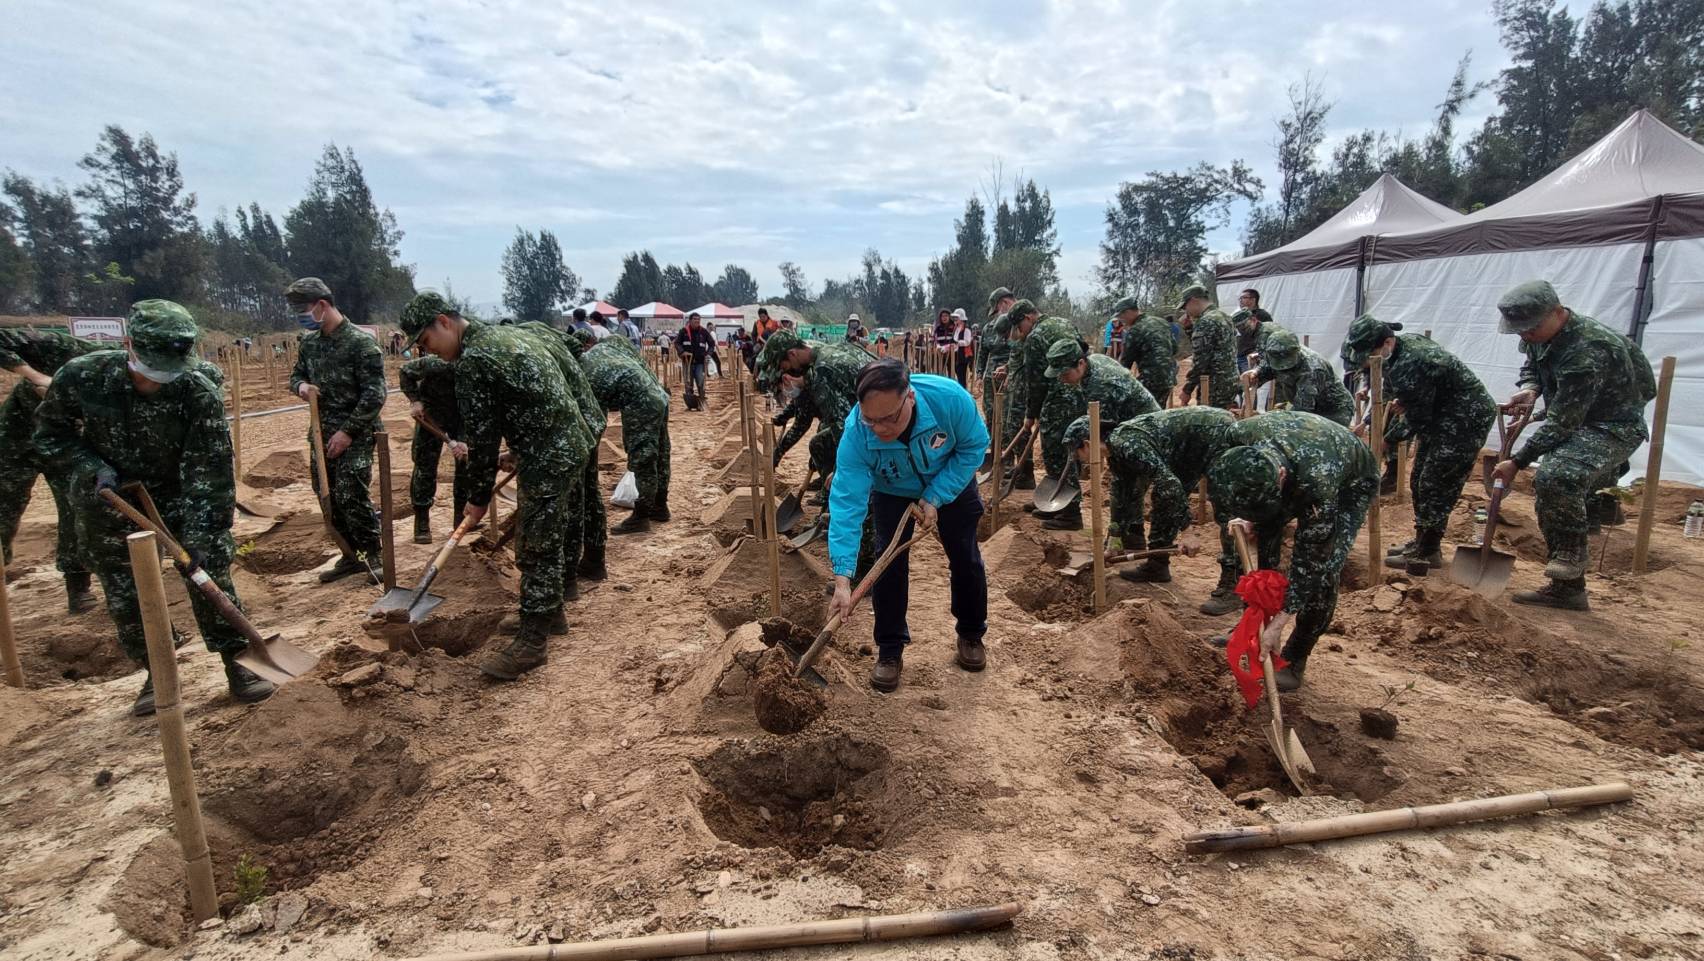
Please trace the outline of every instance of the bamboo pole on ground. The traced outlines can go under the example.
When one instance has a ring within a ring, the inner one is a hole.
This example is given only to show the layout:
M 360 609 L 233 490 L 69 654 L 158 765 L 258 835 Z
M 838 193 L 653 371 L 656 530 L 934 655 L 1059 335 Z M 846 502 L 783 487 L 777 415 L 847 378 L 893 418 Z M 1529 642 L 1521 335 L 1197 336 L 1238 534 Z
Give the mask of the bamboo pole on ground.
M 374 432 L 375 444 L 380 475 L 381 540 L 383 571 L 383 586 L 386 592 L 396 587 L 395 573 L 396 569 L 393 522 L 393 498 L 390 451 L 387 430 L 381 428 Z
M 774 423 L 770 418 L 764 418 L 765 447 L 764 468 L 767 480 L 767 487 L 764 506 L 766 528 L 768 535 L 768 559 L 771 600 L 771 617 L 780 617 L 782 612 L 782 602 L 780 573 L 778 524 L 776 518 L 776 482 L 772 451 L 775 446 Z
M 978 932 L 1006 925 L 1023 910 L 1018 902 L 911 914 L 846 918 L 757 927 L 714 929 L 588 942 L 523 946 L 425 956 L 407 961 L 609 961 L 685 957 L 802 946 L 894 941 L 911 938 Z
M 1091 544 L 1094 586 L 1093 602 L 1096 614 L 1104 612 L 1107 605 L 1107 594 L 1105 576 L 1105 522 L 1102 499 L 1102 481 L 1103 473 L 1101 435 L 1101 405 L 1098 400 L 1088 404 L 1089 430 L 1089 493 L 1091 524 Z
M 1195 832 L 1184 836 L 1185 851 L 1195 854 L 1254 850 L 1395 831 L 1433 828 L 1468 822 L 1631 800 L 1634 792 L 1626 782 L 1614 782 L 1584 787 L 1560 789 L 1293 822 L 1247 826 L 1215 831 Z
M 1664 356 L 1661 362 L 1656 401 L 1648 450 L 1645 482 L 1634 548 L 1633 573 L 1644 574 L 1647 569 L 1649 544 L 1656 511 L 1668 409 L 1676 362 L 1676 356 Z
M 127 535 L 127 544 L 135 581 L 155 698 L 155 716 L 158 724 L 177 835 L 186 867 L 193 918 L 198 923 L 218 915 L 218 902 L 213 880 L 210 854 L 197 797 L 179 687 L 171 627 L 155 534 L 145 531 Z
M 8 589 L 5 582 L 6 569 L 4 561 L 0 558 L 0 666 L 3 670 L 6 684 L 16 688 L 24 688 L 24 677 L 16 646 L 16 642 L 10 606 Z
M 1376 353 L 1368 357 L 1370 418 L 1369 439 L 1377 470 L 1381 475 L 1384 468 L 1384 442 L 1385 410 L 1383 400 L 1382 357 Z M 1380 518 L 1380 498 L 1376 488 L 1370 504 L 1367 520 L 1369 558 L 1368 565 L 1368 582 L 1373 583 L 1381 582 L 1382 556 L 1382 536 Z
M 994 456 L 991 485 L 990 508 L 990 536 L 998 532 L 1000 525 L 1001 495 L 1004 479 L 1003 445 L 1004 441 L 1003 434 L 1004 418 L 1003 413 L 1004 391 L 996 389 L 993 394 L 993 411 L 989 417 L 993 428 L 992 441 Z

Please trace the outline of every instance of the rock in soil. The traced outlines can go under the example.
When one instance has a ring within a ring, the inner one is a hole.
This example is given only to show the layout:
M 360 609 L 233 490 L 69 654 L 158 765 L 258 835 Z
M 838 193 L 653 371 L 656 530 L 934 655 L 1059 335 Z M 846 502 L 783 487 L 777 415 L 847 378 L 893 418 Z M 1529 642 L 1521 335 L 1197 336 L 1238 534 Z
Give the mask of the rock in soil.
M 1399 721 L 1395 715 L 1383 709 L 1362 708 L 1359 713 L 1361 729 L 1368 736 L 1385 740 L 1395 740 Z

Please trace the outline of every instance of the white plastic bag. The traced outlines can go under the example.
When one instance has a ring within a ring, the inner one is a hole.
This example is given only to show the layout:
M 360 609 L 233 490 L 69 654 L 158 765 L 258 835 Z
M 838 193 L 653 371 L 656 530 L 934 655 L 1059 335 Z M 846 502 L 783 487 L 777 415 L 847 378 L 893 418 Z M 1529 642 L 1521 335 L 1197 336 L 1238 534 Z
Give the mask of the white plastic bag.
M 635 474 L 631 471 L 627 471 L 617 485 L 611 499 L 612 506 L 625 509 L 632 509 L 638 501 L 639 495 Z

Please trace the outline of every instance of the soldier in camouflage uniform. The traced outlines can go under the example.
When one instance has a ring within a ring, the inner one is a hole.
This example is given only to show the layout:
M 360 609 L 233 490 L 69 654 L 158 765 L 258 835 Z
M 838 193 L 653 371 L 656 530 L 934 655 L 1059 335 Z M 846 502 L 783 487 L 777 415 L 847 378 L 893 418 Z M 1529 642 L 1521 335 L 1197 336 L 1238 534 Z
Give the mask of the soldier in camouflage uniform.
M 571 520 L 564 546 L 565 560 L 564 598 L 569 601 L 578 600 L 577 579 L 583 576 L 590 580 L 606 579 L 607 511 L 603 502 L 598 464 L 600 443 L 607 424 L 606 412 L 593 390 L 580 360 L 585 351 L 598 342 L 588 332 L 562 331 L 541 322 L 529 322 L 518 326 L 534 337 L 558 362 L 569 390 L 570 401 L 592 435 L 591 451 L 566 513 Z
M 285 290 L 285 298 L 304 331 L 289 382 L 291 392 L 305 399 L 317 393 L 330 490 L 331 522 L 357 556 L 344 556 L 318 578 L 323 584 L 364 572 L 376 583 L 380 582 L 381 552 L 379 521 L 371 503 L 370 486 L 374 456 L 374 434 L 386 396 L 383 356 L 376 341 L 347 320 L 335 306 L 330 289 L 317 277 L 294 280 Z M 318 469 L 309 471 L 314 490 L 319 493 Z M 309 459 L 315 457 L 310 438 Z
M 997 385 L 995 371 L 1007 363 L 1009 356 L 1009 344 L 1005 337 L 994 332 L 1000 318 L 1016 301 L 1012 291 L 1005 287 L 998 287 L 989 293 L 987 315 L 989 319 L 982 326 L 977 342 L 975 361 L 975 372 L 981 386 L 982 408 L 985 426 L 992 437 L 994 433 L 994 418 L 999 415 L 994 408 L 994 396 Z
M 1301 344 L 1293 333 L 1273 324 L 1260 324 L 1260 366 L 1241 374 L 1242 384 L 1252 386 L 1272 382 L 1288 409 L 1317 414 L 1348 428 L 1354 416 L 1354 401 L 1331 363 Z
M 1228 317 L 1211 304 L 1206 288 L 1197 285 L 1184 290 L 1179 308 L 1184 312 L 1191 341 L 1193 364 L 1189 382 L 1185 386 L 1185 400 L 1199 392 L 1201 376 L 1209 376 L 1211 395 L 1206 401 L 1209 406 L 1231 409 L 1240 408 L 1240 389 L 1235 354 L 1236 332 Z
M 1465 481 L 1471 473 L 1497 414 L 1495 404 L 1482 382 L 1463 362 L 1421 334 L 1397 334 L 1403 324 L 1382 322 L 1369 313 L 1351 324 L 1344 347 L 1355 370 L 1363 368 L 1374 353 L 1382 357 L 1384 391 L 1393 399 L 1385 436 L 1388 446 L 1418 439 L 1411 477 L 1415 517 L 1415 539 L 1391 548 L 1384 564 L 1401 570 L 1412 564 L 1442 567 L 1441 542 Z
M 68 478 L 50 469 L 34 445 L 35 413 L 52 377 L 70 358 L 105 349 L 102 344 L 63 333 L 31 329 L 0 328 L 0 366 L 23 378 L 0 408 L 0 545 L 10 574 L 13 559 L 12 544 L 38 474 L 45 474 L 57 512 L 56 566 L 64 578 L 68 612 L 76 615 L 92 609 L 96 602 L 91 587 L 91 575 L 77 547 L 75 517 L 67 494 Z
M 629 343 L 623 338 L 610 338 L 585 352 L 580 359 L 593 392 L 603 409 L 621 413 L 623 443 L 629 469 L 634 473 L 640 496 L 629 518 L 614 528 L 613 534 L 648 531 L 650 520 L 667 521 L 671 455 L 668 428 L 669 396 L 634 355 L 621 345 Z
M 1006 388 L 1004 409 L 1001 413 L 1003 443 L 1010 446 L 1021 432 L 1027 412 L 1027 395 L 1029 384 L 1023 340 L 1039 318 L 1039 311 L 1028 299 L 1017 301 L 995 321 L 994 337 L 1005 339 L 1007 344 L 1006 363 L 993 369 L 995 378 L 1004 376 Z M 1033 460 L 1024 457 L 1024 452 L 1020 450 L 1014 453 L 1014 465 L 1006 471 L 1015 473 L 1013 490 L 1033 490 L 1035 485 Z M 1028 445 L 1033 446 L 1035 439 L 1032 435 Z M 1022 461 L 1021 470 L 1016 464 Z
M 1125 327 L 1119 361 L 1138 377 L 1144 387 L 1162 408 L 1169 405 L 1177 374 L 1176 349 L 1169 326 L 1162 318 L 1143 312 L 1134 296 L 1126 296 L 1114 304 L 1115 316 Z
M 1089 352 L 1086 344 L 1076 339 L 1060 339 L 1048 350 L 1046 371 L 1050 380 L 1055 380 L 1059 396 L 1044 415 L 1042 430 L 1044 451 L 1050 444 L 1059 450 L 1062 461 L 1068 462 L 1075 447 L 1068 442 L 1067 429 L 1076 419 L 1085 420 L 1089 403 L 1100 402 L 1103 434 L 1109 434 L 1114 426 L 1135 417 L 1160 410 L 1159 406 L 1136 378 L 1117 361 L 1107 355 Z M 1078 530 L 1082 528 L 1080 497 L 1058 514 L 1044 519 L 1042 527 L 1055 530 Z M 1141 515 L 1139 511 L 1135 516 L 1132 537 L 1141 538 Z M 1117 514 L 1113 526 L 1119 527 Z
M 1546 407 L 1535 420 L 1540 426 L 1511 458 L 1496 465 L 1493 476 L 1510 485 L 1518 471 L 1542 459 L 1535 476 L 1536 514 L 1550 554 L 1545 573 L 1552 583 L 1536 591 L 1517 593 L 1512 599 L 1519 603 L 1575 610 L 1589 610 L 1585 586 L 1589 499 L 1625 472 L 1630 455 L 1650 436 L 1644 420 L 1644 407 L 1657 394 L 1650 364 L 1639 347 L 1626 337 L 1562 305 L 1554 288 L 1547 281 L 1531 281 L 1509 290 L 1499 302 L 1502 332 L 1519 334 L 1525 359 L 1517 382 L 1520 388 L 1504 408 L 1510 410 L 1529 407 L 1542 398 Z
M 1260 567 L 1276 568 L 1280 562 L 1284 535 L 1290 520 L 1297 522 L 1284 609 L 1262 633 L 1262 649 L 1276 654 L 1285 627 L 1293 618 L 1294 628 L 1280 653 L 1290 663 L 1274 676 L 1280 691 L 1299 689 L 1311 649 L 1329 624 L 1335 609 L 1340 573 L 1378 487 L 1378 467 L 1369 449 L 1346 428 L 1313 414 L 1282 410 L 1235 422 L 1227 430 L 1231 447 L 1214 460 L 1208 471 L 1209 494 L 1217 514 L 1250 529 L 1257 541 Z
M 505 440 L 513 453 L 523 494 L 519 508 L 520 625 L 513 640 L 504 649 L 487 651 L 479 668 L 489 676 L 508 681 L 547 662 L 548 637 L 567 633 L 563 591 L 569 565 L 565 545 L 579 521 L 572 514 L 596 437 L 574 401 L 560 360 L 568 351 L 559 342 L 553 350 L 534 333 L 516 326 L 492 326 L 460 317 L 439 294 L 419 293 L 404 309 L 399 322 L 405 337 L 422 349 L 457 365 L 457 402 L 467 432 L 469 488 L 467 514 L 477 523 L 486 514 L 496 478 L 499 448 Z
M 1048 352 L 1058 342 L 1080 340 L 1076 330 L 1066 319 L 1051 316 L 1037 320 L 1022 319 L 1013 326 L 1022 336 L 1020 349 L 1023 356 L 1024 398 L 1024 425 L 1040 434 L 1043 465 L 1047 477 L 1056 478 L 1062 475 L 1068 459 L 1061 444 L 1063 429 L 1076 414 L 1075 390 L 1048 376 Z M 1057 424 L 1057 430 L 1049 437 L 1045 424 Z M 1035 317 L 1032 312 L 1019 318 Z
M 400 389 L 411 403 L 411 414 L 417 420 L 426 417 L 451 438 L 451 450 L 454 463 L 453 499 L 453 525 L 460 525 L 467 501 L 466 470 L 467 446 L 461 439 L 463 428 L 455 395 L 455 374 L 453 366 L 436 357 L 428 355 L 407 362 L 399 370 Z M 439 462 L 444 443 L 422 424 L 417 424 L 413 432 L 411 451 L 413 465 L 410 482 L 410 495 L 414 513 L 414 543 L 431 544 L 430 513 L 436 494 Z
M 186 309 L 168 300 L 144 300 L 134 305 L 127 319 L 127 350 L 99 351 L 71 359 L 58 371 L 37 413 L 33 443 L 55 472 L 66 478 L 83 556 L 98 576 L 124 653 L 147 665 L 146 643 L 126 538 L 136 528 L 101 499 L 100 493 L 135 481 L 147 487 L 169 531 L 191 556 L 185 576 L 202 569 L 235 603 L 238 598 L 228 572 L 235 548 L 230 532 L 235 502 L 235 482 L 231 443 L 221 390 L 193 354 L 199 329 Z M 190 590 L 190 606 L 208 648 L 221 656 L 231 696 L 245 704 L 263 700 L 274 687 L 234 662 L 248 643 L 198 591 Z M 154 693 L 150 674 L 131 710 L 138 717 L 154 713 Z

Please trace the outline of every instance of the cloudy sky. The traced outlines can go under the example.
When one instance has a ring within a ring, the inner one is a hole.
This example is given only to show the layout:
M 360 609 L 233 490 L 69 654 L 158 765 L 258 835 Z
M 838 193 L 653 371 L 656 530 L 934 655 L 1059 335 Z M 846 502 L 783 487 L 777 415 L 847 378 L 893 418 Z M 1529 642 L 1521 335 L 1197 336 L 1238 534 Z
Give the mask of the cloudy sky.
M 1068 287 L 1089 293 L 1105 205 L 1120 183 L 1149 171 L 1246 158 L 1271 185 L 1273 118 L 1285 108 L 1285 86 L 1312 72 L 1335 103 L 1331 124 L 1338 135 L 1370 126 L 1423 134 L 1460 55 L 1474 51 L 1473 79 L 1489 79 L 1504 63 L 1488 0 L 1096 3 L 1092 2 L 776 3 L 585 4 L 558 0 L 423 0 L 411 4 L 330 0 L 127 0 L 10 0 L 0 43 L 0 165 L 42 179 L 80 180 L 75 164 L 107 122 L 150 133 L 177 156 L 203 216 L 255 200 L 279 215 L 298 198 L 324 143 L 353 146 L 379 202 L 396 212 L 421 286 L 453 285 L 478 302 L 500 299 L 500 252 L 517 225 L 555 230 L 583 283 L 608 291 L 625 251 L 648 247 L 662 262 L 690 260 L 711 280 L 730 261 L 750 269 L 767 295 L 780 289 L 775 263 L 797 260 L 813 284 L 850 274 L 869 245 L 916 274 L 950 242 L 952 220 L 997 163 L 1052 190 Z M 1241 212 L 1212 238 L 1215 248 L 1236 249 Z M 1491 106 L 1484 96 L 1468 110 L 1473 125 Z

